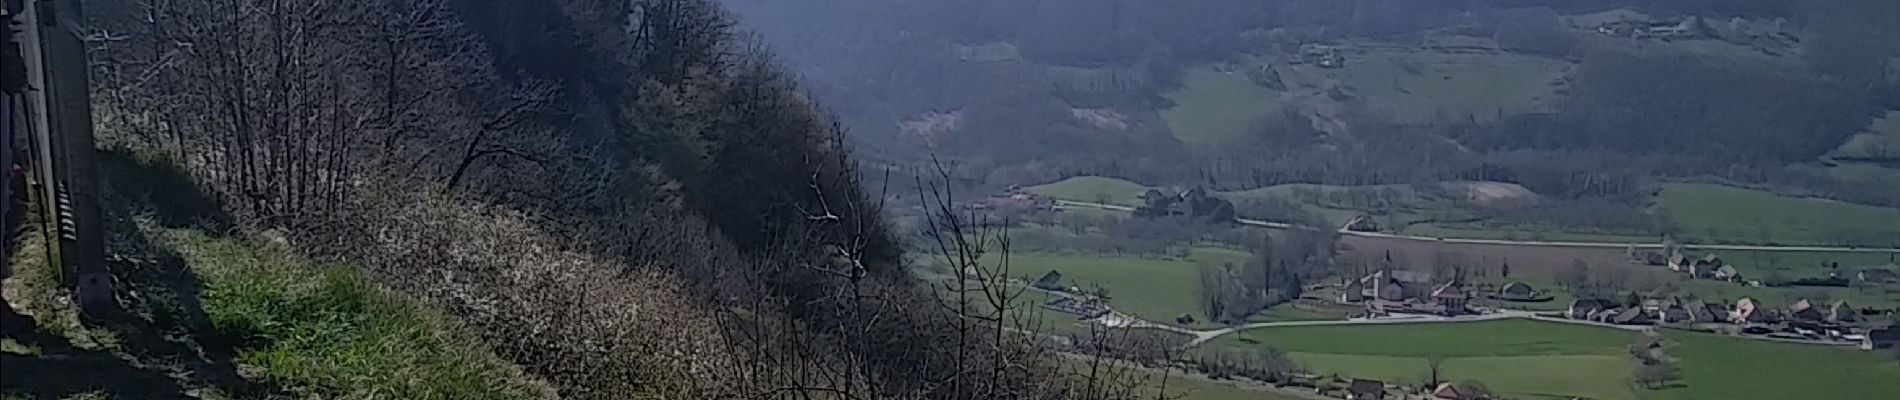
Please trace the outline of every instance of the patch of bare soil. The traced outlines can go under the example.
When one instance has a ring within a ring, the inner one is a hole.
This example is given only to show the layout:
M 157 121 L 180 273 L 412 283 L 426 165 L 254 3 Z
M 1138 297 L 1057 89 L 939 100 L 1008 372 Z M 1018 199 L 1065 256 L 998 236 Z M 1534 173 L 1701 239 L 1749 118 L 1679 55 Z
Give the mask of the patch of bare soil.
M 1527 204 L 1537 199 L 1537 194 L 1517 184 L 1501 182 L 1477 181 L 1475 182 L 1459 182 L 1446 184 L 1457 192 L 1465 193 L 1466 200 L 1472 204 L 1487 207 L 1497 207 Z

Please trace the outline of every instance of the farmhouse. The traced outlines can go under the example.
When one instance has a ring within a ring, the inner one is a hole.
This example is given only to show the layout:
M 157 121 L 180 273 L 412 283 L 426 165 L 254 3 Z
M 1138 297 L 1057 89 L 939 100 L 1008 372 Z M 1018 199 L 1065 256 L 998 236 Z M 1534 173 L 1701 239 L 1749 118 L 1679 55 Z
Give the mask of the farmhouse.
M 1674 253 L 1668 259 L 1666 265 L 1671 271 L 1684 272 L 1690 268 L 1692 262 L 1690 258 L 1680 253 Z
M 1439 400 L 1478 400 L 1486 398 L 1482 393 L 1469 387 L 1452 383 L 1442 383 L 1430 393 L 1432 399 Z
M 1514 281 L 1498 289 L 1497 293 L 1494 297 L 1499 299 L 1511 301 L 1532 301 L 1536 300 L 1538 292 L 1531 286 L 1522 282 Z
M 1433 291 L 1431 298 L 1435 303 L 1443 307 L 1442 313 L 1449 314 L 1463 314 L 1466 309 L 1466 304 L 1468 297 L 1455 281 L 1443 284 Z
M 1375 272 L 1364 277 L 1355 282 L 1348 284 L 1348 293 L 1353 288 L 1357 288 L 1359 293 L 1358 301 L 1368 300 L 1401 301 L 1410 298 L 1419 298 L 1428 296 L 1431 289 L 1432 274 L 1413 271 L 1393 270 Z M 1351 297 L 1349 293 L 1341 297 Z
M 1802 299 L 1791 304 L 1788 308 L 1790 318 L 1800 321 L 1823 321 L 1827 316 L 1811 304 L 1810 300 Z
M 1359 379 L 1353 379 L 1350 384 L 1345 398 L 1348 400 L 1381 400 L 1385 398 L 1385 388 L 1383 382 L 1375 380 Z
M 1133 216 L 1147 218 L 1172 217 L 1188 217 L 1213 222 L 1232 222 L 1235 218 L 1233 204 L 1227 200 L 1207 194 L 1206 190 L 1198 187 L 1173 195 L 1166 194 L 1153 188 L 1142 194 L 1143 204 L 1133 211 Z
M 1573 301 L 1569 308 L 1567 316 L 1572 319 L 1591 319 L 1590 316 L 1608 307 L 1608 303 L 1600 300 L 1588 299 L 1578 299 Z
M 1062 276 L 1059 271 L 1051 270 L 1044 275 L 1032 284 L 1033 287 L 1051 291 L 1064 291 L 1065 287 L 1061 285 Z
M 1644 312 L 1641 308 L 1632 308 L 1623 310 L 1619 313 L 1611 317 L 1607 322 L 1622 325 L 1646 325 L 1653 322 L 1652 314 L 1648 312 Z
M 1694 322 L 1694 316 L 1689 308 L 1680 303 L 1676 303 L 1668 306 L 1659 313 L 1658 320 L 1665 323 Z
M 1367 297 L 1365 294 L 1365 286 L 1361 284 L 1361 280 L 1352 280 L 1347 282 L 1340 292 L 1337 301 L 1341 303 L 1357 303 L 1365 301 Z
M 1710 302 L 1705 304 L 1695 316 L 1696 322 L 1703 323 L 1728 321 L 1731 311 L 1726 304 L 1719 302 Z
M 1715 269 L 1710 278 L 1717 280 L 1733 282 L 1741 280 L 1740 273 L 1731 265 L 1723 265 Z
M 1852 323 L 1861 320 L 1859 312 L 1854 309 L 1844 300 L 1839 300 L 1832 304 L 1827 313 L 1827 320 L 1831 322 L 1844 323 Z
M 1751 298 L 1742 298 L 1737 301 L 1735 308 L 1730 312 L 1729 322 L 1740 324 L 1757 323 L 1768 322 L 1772 320 L 1769 314 L 1768 310 L 1764 309 L 1757 301 Z

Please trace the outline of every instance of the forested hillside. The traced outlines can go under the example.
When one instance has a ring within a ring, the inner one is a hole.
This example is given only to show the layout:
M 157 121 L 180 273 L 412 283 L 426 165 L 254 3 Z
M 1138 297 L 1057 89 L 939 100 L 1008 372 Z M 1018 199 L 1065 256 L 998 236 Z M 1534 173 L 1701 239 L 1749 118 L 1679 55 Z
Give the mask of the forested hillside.
M 95 34 L 92 87 L 104 146 L 179 168 L 224 217 L 165 219 L 170 226 L 211 231 L 270 232 L 307 257 L 361 266 L 382 286 L 425 300 L 475 330 L 481 342 L 566 398 L 1110 398 L 1132 395 L 1133 385 L 1098 368 L 1070 377 L 1037 336 L 1005 335 L 1006 310 L 971 306 L 1000 290 L 943 292 L 914 283 L 882 211 L 884 194 L 862 184 L 844 126 L 818 107 L 760 45 L 711 0 L 398 0 L 312 2 L 88 1 Z M 983 254 L 961 234 L 947 233 L 959 243 L 944 250 L 946 259 L 970 264 Z M 948 227 L 961 227 L 947 206 L 939 209 Z
M 730 0 L 745 27 L 755 30 L 805 78 L 815 98 L 835 105 L 877 165 L 913 169 L 929 155 L 959 161 L 964 182 L 988 188 L 1041 184 L 1075 176 L 1102 175 L 1162 186 L 1246 190 L 1290 183 L 1360 185 L 1492 180 L 1519 184 L 1548 200 L 1537 213 L 1554 220 L 1640 219 L 1661 181 L 1709 181 L 1888 207 L 1900 205 L 1895 181 L 1853 171 L 1867 166 L 1890 172 L 1896 164 L 1879 118 L 1900 107 L 1900 36 L 1891 19 L 1900 12 L 1891 1 L 1586 1 L 1486 0 L 1435 2 L 1384 0 L 1152 1 L 1148 0 L 950 1 L 821 1 L 822 7 L 774 1 Z

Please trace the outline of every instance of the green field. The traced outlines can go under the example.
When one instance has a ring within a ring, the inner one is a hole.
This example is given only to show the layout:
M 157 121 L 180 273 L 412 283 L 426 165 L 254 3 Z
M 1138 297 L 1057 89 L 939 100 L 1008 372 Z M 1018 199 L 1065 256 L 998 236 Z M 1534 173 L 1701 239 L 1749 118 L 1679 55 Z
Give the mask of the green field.
M 1298 352 L 1416 357 L 1438 356 L 1453 357 L 1551 355 L 1596 354 L 1623 354 L 1624 347 L 1635 338 L 1634 333 L 1587 326 L 1521 320 L 1504 320 L 1464 323 L 1449 323 L 1271 328 L 1245 331 L 1236 338 L 1223 338 L 1216 343 L 1253 341 L 1272 345 L 1287 351 Z
M 1308 212 L 1321 217 L 1330 225 L 1335 226 L 1343 224 L 1355 216 L 1370 212 L 1408 223 L 1413 221 L 1456 212 L 1450 204 L 1442 199 L 1422 193 L 1415 186 L 1398 184 L 1353 186 L 1310 184 L 1283 184 L 1266 187 L 1239 191 L 1223 192 L 1223 196 L 1237 202 L 1247 199 L 1262 199 L 1273 198 L 1292 202 L 1300 205 Z
M 1558 59 L 1506 53 L 1455 53 L 1431 50 L 1380 46 L 1346 51 L 1344 68 L 1329 69 L 1306 65 L 1289 68 L 1294 73 L 1281 73 L 1290 85 L 1317 86 L 1329 81 L 1341 83 L 1364 101 L 1365 111 L 1372 115 L 1401 123 L 1419 124 L 1470 118 L 1489 121 L 1500 115 L 1510 115 L 1543 110 L 1560 98 L 1553 84 L 1570 64 Z
M 1558 227 L 1528 226 L 1488 227 L 1451 192 L 1438 192 L 1435 185 L 1388 184 L 1351 186 L 1296 183 L 1244 190 L 1219 192 L 1219 196 L 1243 205 L 1248 199 L 1277 199 L 1297 205 L 1329 227 L 1337 227 L 1360 215 L 1368 215 L 1386 231 L 1393 231 L 1392 227 L 1400 227 L 1396 233 L 1411 235 L 1448 238 L 1653 243 L 1660 239 L 1652 236 L 1571 232 Z M 1126 180 L 1096 176 L 1079 176 L 1052 183 L 1026 188 L 1030 192 L 1065 200 L 1106 203 L 1130 206 L 1140 204 L 1139 196 L 1151 187 Z M 1100 213 L 1099 209 L 1080 212 Z
M 1049 270 L 1061 271 L 1066 283 L 1089 291 L 1098 286 L 1109 290 L 1111 307 L 1117 311 L 1155 321 L 1170 321 L 1182 314 L 1199 314 L 1199 266 L 1205 264 L 1244 263 L 1250 255 L 1245 252 L 1218 248 L 1196 247 L 1184 258 L 1145 258 L 1095 254 L 1028 253 L 1011 255 L 1012 270 L 1032 280 Z
M 1770 244 L 1892 246 L 1900 241 L 1900 209 L 1876 207 L 1818 199 L 1786 197 L 1763 191 L 1709 184 L 1672 183 L 1664 185 L 1657 205 L 1680 229 L 1682 237 L 1699 242 Z
M 1531 321 L 1514 320 L 1465 323 L 1275 328 L 1249 331 L 1212 342 L 1212 346 L 1248 346 L 1266 343 L 1287 351 L 1314 372 L 1401 382 L 1415 382 L 1427 371 L 1426 358 L 1434 355 L 1446 357 L 1443 372 L 1453 380 L 1476 379 L 1496 391 L 1527 398 L 1662 399 L 1864 399 L 1900 393 L 1900 363 L 1883 353 L 1858 351 L 1850 347 L 1803 345 L 1734 338 L 1687 331 L 1664 331 L 1669 356 L 1677 359 L 1683 378 L 1676 387 L 1654 391 L 1636 389 L 1628 382 L 1635 363 L 1623 349 L 1638 337 L 1636 333 L 1602 328 Z
M 1657 392 L 1655 398 L 1672 399 L 1865 399 L 1890 398 L 1900 391 L 1900 363 L 1881 353 L 1860 351 L 1850 348 L 1779 343 L 1732 338 L 1708 334 L 1671 331 L 1665 335 L 1671 342 L 1670 355 L 1679 359 L 1684 386 Z
M 1028 187 L 1023 189 L 1031 193 L 1066 200 L 1125 205 L 1139 205 L 1140 197 L 1150 187 L 1127 180 L 1097 176 L 1078 176 L 1047 184 Z
M 1317 372 L 1406 383 L 1415 382 L 1425 373 L 1428 356 L 1446 357 L 1445 372 L 1455 380 L 1477 379 L 1495 390 L 1521 396 L 1544 395 L 1565 395 L 1607 399 L 1634 399 L 1627 380 L 1633 365 L 1623 349 L 1636 338 L 1634 333 L 1603 328 L 1519 320 L 1462 323 L 1272 328 L 1253 330 L 1216 340 L 1212 346 L 1249 346 L 1262 342 L 1290 352 L 1308 368 Z
M 1543 355 L 1539 356 L 1486 356 L 1449 358 L 1443 363 L 1442 372 L 1449 381 L 1478 380 L 1493 390 L 1515 396 L 1535 398 L 1547 397 L 1568 399 L 1573 396 L 1596 399 L 1634 399 L 1635 395 L 1628 384 L 1632 367 L 1631 358 L 1625 355 Z M 1292 352 L 1291 356 L 1316 373 L 1329 374 L 1415 385 L 1428 372 L 1427 359 L 1418 357 Z
M 1176 138 L 1185 143 L 1200 144 L 1218 144 L 1242 137 L 1256 124 L 1280 116 L 1279 92 L 1255 84 L 1243 72 L 1221 72 L 1207 65 L 1190 69 L 1185 74 L 1182 88 L 1166 95 L 1176 106 L 1161 111 L 1161 115 Z
M 1502 116 L 1544 110 L 1560 97 L 1553 84 L 1570 63 L 1556 59 L 1507 53 L 1455 52 L 1368 45 L 1344 49 L 1345 67 L 1332 69 L 1308 65 L 1289 65 L 1280 60 L 1255 60 L 1242 69 L 1267 64 L 1278 70 L 1291 91 L 1315 90 L 1336 84 L 1363 101 L 1364 113 L 1402 123 L 1419 124 L 1468 119 L 1489 120 Z M 1185 143 L 1216 144 L 1244 136 L 1254 124 L 1281 117 L 1282 102 L 1295 97 L 1254 84 L 1243 71 L 1223 72 L 1209 65 L 1187 70 L 1182 88 L 1166 95 L 1176 105 L 1161 112 L 1176 137 Z
M 1157 370 L 1147 369 L 1136 369 L 1115 376 L 1141 380 L 1147 392 L 1141 397 L 1148 398 L 1179 400 L 1293 400 L 1302 398 L 1267 390 L 1243 386 L 1238 383 L 1230 381 L 1212 381 L 1200 376 L 1191 376 L 1177 371 L 1166 377 L 1164 382 L 1162 376 Z M 1081 361 L 1070 359 L 1063 363 L 1063 368 L 1069 368 L 1066 372 L 1078 377 L 1085 376 L 1088 366 Z M 1167 389 L 1165 395 L 1157 396 L 1164 383 Z

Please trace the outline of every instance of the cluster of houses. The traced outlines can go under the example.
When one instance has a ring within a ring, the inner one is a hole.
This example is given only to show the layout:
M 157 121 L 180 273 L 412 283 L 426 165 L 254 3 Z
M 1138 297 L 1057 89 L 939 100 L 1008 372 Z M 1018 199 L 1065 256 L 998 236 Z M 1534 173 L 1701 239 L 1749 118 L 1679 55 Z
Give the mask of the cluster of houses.
M 1031 283 L 1031 287 L 1061 294 L 1050 298 L 1042 307 L 1059 312 L 1075 315 L 1079 318 L 1086 319 L 1099 317 L 1108 314 L 1110 310 L 1105 301 L 1099 296 L 1084 293 L 1079 287 L 1063 285 L 1061 272 L 1051 270 L 1035 281 Z
M 1442 400 L 1488 400 L 1494 398 L 1483 390 L 1454 383 L 1445 383 L 1439 384 L 1422 393 L 1408 393 L 1402 390 L 1394 390 L 1381 381 L 1366 379 L 1352 379 L 1336 396 L 1350 400 L 1376 400 L 1399 399 Z
M 1734 282 L 1744 282 L 1742 276 L 1734 266 L 1726 263 L 1714 253 L 1710 253 L 1698 258 L 1688 256 L 1680 247 L 1670 246 L 1666 256 L 1664 253 L 1648 252 L 1637 253 L 1632 249 L 1632 257 L 1641 261 L 1645 264 L 1656 267 L 1665 268 L 1673 272 L 1683 274 L 1692 279 L 1704 279 Z
M 1625 38 L 1666 40 L 1698 38 L 1708 36 L 1709 29 L 1699 18 L 1691 16 L 1678 20 L 1669 21 L 1623 20 L 1608 22 L 1595 27 L 1595 31 L 1606 36 Z
M 1314 394 L 1334 398 L 1340 398 L 1348 400 L 1386 400 L 1390 399 L 1443 400 L 1489 400 L 1495 398 L 1485 390 L 1456 383 L 1444 383 L 1420 389 L 1389 385 L 1384 381 L 1369 379 L 1343 378 L 1337 377 L 1329 378 L 1311 375 L 1293 375 L 1278 385 L 1283 388 L 1289 387 L 1312 388 Z
M 1892 333 L 1864 330 L 1858 325 L 1870 319 L 1891 316 L 1892 311 L 1867 308 L 1854 308 L 1843 300 L 1821 305 L 1806 299 L 1796 300 L 1783 308 L 1776 308 L 1751 298 L 1743 298 L 1732 303 L 1676 298 L 1647 298 L 1621 301 L 1582 299 L 1574 301 L 1565 314 L 1567 318 L 1622 325 L 1676 324 L 1681 325 L 1710 324 L 1730 324 L 1743 326 L 1743 333 L 1786 339 L 1862 342 L 1864 348 L 1884 348 L 1893 345 L 1892 339 L 1881 339 Z
M 1381 270 L 1346 283 L 1341 291 L 1337 300 L 1342 303 L 1353 304 L 1364 304 L 1369 315 L 1385 315 L 1393 313 L 1430 314 L 1452 316 L 1472 313 L 1467 307 L 1471 297 L 1462 283 L 1455 279 L 1441 282 L 1435 279 L 1432 274 L 1416 271 L 1394 270 Z
M 1003 193 L 967 202 L 962 205 L 964 209 L 974 211 L 1016 211 L 1020 212 L 1051 211 L 1055 209 L 1056 201 L 1052 198 L 1023 191 L 1020 187 L 1013 186 Z
M 1688 256 L 1681 247 L 1670 245 L 1665 253 L 1638 251 L 1631 247 L 1630 254 L 1632 259 L 1647 265 L 1679 273 L 1689 278 L 1741 283 L 1751 286 L 1764 286 L 1760 280 L 1746 280 L 1734 265 L 1729 264 L 1713 253 L 1709 253 L 1699 258 Z M 1814 285 L 1829 286 L 1845 286 L 1855 283 L 1871 286 L 1900 284 L 1900 274 L 1896 274 L 1889 266 L 1871 266 L 1861 267 L 1852 273 L 1841 273 L 1837 263 L 1828 277 L 1805 280 Z M 1768 286 L 1787 283 L 1768 282 Z M 1794 285 L 1801 285 L 1803 281 L 1795 281 Z
M 1133 211 L 1133 216 L 1147 218 L 1170 217 L 1185 217 L 1212 222 L 1233 222 L 1236 217 L 1234 206 L 1230 201 L 1210 195 L 1205 189 L 1198 187 L 1175 194 L 1167 194 L 1155 189 L 1150 189 L 1142 195 L 1142 204 Z

